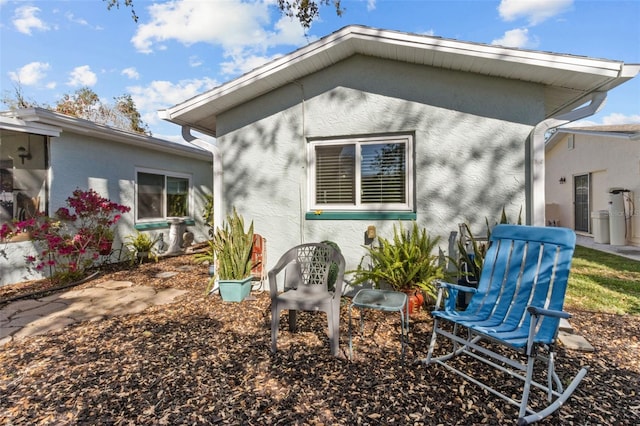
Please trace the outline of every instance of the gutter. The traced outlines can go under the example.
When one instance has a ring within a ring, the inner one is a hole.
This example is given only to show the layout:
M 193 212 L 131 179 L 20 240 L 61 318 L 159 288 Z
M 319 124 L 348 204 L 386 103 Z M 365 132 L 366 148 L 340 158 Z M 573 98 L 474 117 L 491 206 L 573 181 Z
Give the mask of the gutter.
M 215 145 L 202 140 L 196 137 L 191 134 L 191 128 L 188 126 L 182 126 L 182 136 L 185 141 L 195 146 L 211 153 L 213 164 L 213 180 L 212 184 L 213 194 L 213 222 L 214 232 L 222 223 L 222 212 L 224 211 L 222 197 L 222 167 L 221 154 L 219 148 Z
M 36 126 L 46 127 L 55 126 L 58 134 L 50 136 L 57 136 L 65 131 L 87 136 L 104 138 L 116 142 L 134 146 L 191 158 L 202 159 L 208 157 L 207 153 L 194 147 L 182 145 L 173 142 L 104 125 L 99 124 L 83 119 L 69 116 L 42 108 L 37 107 L 5 112 L 0 115 L 3 125 L 6 121 L 5 118 L 22 121 L 28 126 L 38 133 Z
M 590 102 L 583 107 L 543 120 L 535 126 L 530 135 L 530 165 L 531 169 L 529 175 L 530 200 L 527 215 L 527 223 L 538 226 L 545 226 L 546 222 L 545 213 L 545 142 L 546 144 L 545 135 L 549 129 L 553 128 L 594 115 L 603 107 L 608 94 L 606 92 L 594 92 L 589 95 Z

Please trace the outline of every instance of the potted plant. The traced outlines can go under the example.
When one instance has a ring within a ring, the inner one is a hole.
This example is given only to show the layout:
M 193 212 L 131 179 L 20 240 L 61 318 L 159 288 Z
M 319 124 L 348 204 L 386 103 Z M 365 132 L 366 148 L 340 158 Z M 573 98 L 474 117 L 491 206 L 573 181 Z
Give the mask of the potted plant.
M 240 302 L 249 295 L 251 289 L 252 269 L 251 253 L 253 246 L 253 237 L 254 229 L 252 221 L 246 233 L 243 219 L 234 208 L 232 214 L 227 215 L 222 227 L 216 229 L 206 251 L 196 256 L 197 261 L 215 264 L 215 269 L 209 283 L 209 288 L 213 287 L 214 281 L 218 281 L 221 296 L 224 301 Z
M 367 254 L 371 260 L 371 264 L 364 267 L 360 264 L 356 270 L 348 272 L 354 273 L 354 279 L 353 284 L 362 284 L 370 281 L 375 286 L 387 286 L 397 291 L 405 292 L 409 297 L 409 312 L 420 307 L 424 302 L 424 292 L 428 297 L 435 298 L 436 292 L 435 281 L 444 278 L 444 267 L 439 260 L 439 256 L 435 254 L 439 237 L 430 237 L 424 229 L 420 229 L 414 221 L 411 230 L 407 232 L 401 222 L 397 228 L 394 224 L 394 236 L 391 241 L 378 236 L 378 246 L 362 246 L 367 250 Z
M 154 259 L 157 263 L 158 259 L 157 255 L 153 250 L 155 244 L 159 241 L 159 237 L 152 237 L 148 234 L 136 231 L 136 234 L 127 236 L 126 239 L 125 245 L 132 254 L 132 262 L 137 259 L 141 263 L 146 259 Z

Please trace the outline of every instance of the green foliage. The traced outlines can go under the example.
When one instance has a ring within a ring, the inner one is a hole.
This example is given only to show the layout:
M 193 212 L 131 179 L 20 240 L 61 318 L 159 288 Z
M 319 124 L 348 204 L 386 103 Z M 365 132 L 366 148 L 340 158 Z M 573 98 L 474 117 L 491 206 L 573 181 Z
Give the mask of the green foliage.
M 208 241 L 209 246 L 205 252 L 196 255 L 195 260 L 201 262 L 216 262 L 216 273 L 219 280 L 240 280 L 246 278 L 251 275 L 252 264 L 251 257 L 251 253 L 253 246 L 253 242 L 254 226 L 252 221 L 246 233 L 243 217 L 237 213 L 234 207 L 233 213 L 227 216 L 222 226 L 216 230 L 212 239 Z
M 333 4 L 336 10 L 337 16 L 342 16 L 344 9 L 341 8 L 341 0 L 278 0 L 278 7 L 285 16 L 298 19 L 298 20 L 304 28 L 308 29 L 314 20 L 318 20 L 320 6 L 325 5 Z
M 114 108 L 114 112 L 118 112 L 126 119 L 128 119 L 128 125 L 133 132 L 150 135 L 152 135 L 146 123 L 144 123 L 138 110 L 130 94 L 124 94 L 113 99 L 116 101 Z
M 202 217 L 205 223 L 209 228 L 209 235 L 212 236 L 214 235 L 214 200 L 212 194 L 206 194 L 205 197 L 206 203 L 202 213 Z
M 480 275 L 488 247 L 488 241 L 490 240 L 492 227 L 489 224 L 489 220 L 485 217 L 486 229 L 487 229 L 486 238 L 480 238 L 473 235 L 468 224 L 464 223 L 460 225 L 460 236 L 458 240 L 458 249 L 460 253 L 460 260 L 457 268 L 461 269 L 464 262 L 469 268 L 468 274 L 477 279 Z M 503 206 L 499 224 L 509 224 L 510 221 Z M 517 221 L 517 225 L 522 225 L 522 209 L 521 207 Z M 496 222 L 494 226 L 498 224 Z
M 136 230 L 136 234 L 130 235 L 125 238 L 125 247 L 127 247 L 132 254 L 131 261 L 135 261 L 137 255 L 141 253 L 148 253 L 148 257 L 153 259 L 156 261 L 158 260 L 158 256 L 153 250 L 154 247 L 159 240 L 160 236 L 152 237 L 148 234 L 137 231 Z
M 377 285 L 383 282 L 400 291 L 418 289 L 425 291 L 428 295 L 435 296 L 435 288 L 434 281 L 444 277 L 444 267 L 440 264 L 438 255 L 435 253 L 440 237 L 431 238 L 424 229 L 420 229 L 417 224 L 413 222 L 412 229 L 407 233 L 401 222 L 398 228 L 394 224 L 394 236 L 392 241 L 378 236 L 379 247 L 362 246 L 367 250 L 372 262 L 371 268 L 364 268 L 360 264 L 356 270 L 348 272 L 355 274 L 353 284 L 359 284 L 371 282 Z

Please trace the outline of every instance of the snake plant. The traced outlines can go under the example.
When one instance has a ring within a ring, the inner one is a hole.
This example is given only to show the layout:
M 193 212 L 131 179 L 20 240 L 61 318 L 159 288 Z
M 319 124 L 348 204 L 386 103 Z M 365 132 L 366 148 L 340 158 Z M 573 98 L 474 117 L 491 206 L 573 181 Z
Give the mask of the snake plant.
M 216 230 L 213 236 L 209 241 L 209 246 L 206 252 L 198 255 L 195 259 L 203 262 L 216 260 L 216 268 L 218 280 L 241 280 L 250 276 L 252 267 L 251 254 L 253 243 L 253 223 L 252 221 L 246 233 L 243 217 L 237 213 L 235 207 L 232 213 L 227 216 L 222 226 Z

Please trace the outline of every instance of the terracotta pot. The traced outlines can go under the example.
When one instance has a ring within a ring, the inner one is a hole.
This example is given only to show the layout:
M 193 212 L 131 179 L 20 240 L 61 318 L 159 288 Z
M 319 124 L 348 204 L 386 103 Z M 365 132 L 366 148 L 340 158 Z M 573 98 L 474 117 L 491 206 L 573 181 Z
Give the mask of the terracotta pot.
M 414 289 L 406 290 L 402 291 L 408 296 L 408 311 L 409 315 L 418 312 L 424 304 L 424 297 L 421 291 Z

